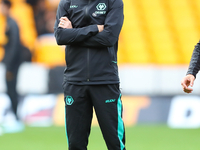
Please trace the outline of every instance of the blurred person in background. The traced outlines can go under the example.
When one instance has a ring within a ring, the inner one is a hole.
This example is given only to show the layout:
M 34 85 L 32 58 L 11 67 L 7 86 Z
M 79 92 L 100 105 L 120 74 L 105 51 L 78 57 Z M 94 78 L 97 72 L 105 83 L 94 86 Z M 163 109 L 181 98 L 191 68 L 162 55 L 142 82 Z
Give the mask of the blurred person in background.
M 197 74 L 200 69 L 200 40 L 196 45 L 193 51 L 192 58 L 191 58 L 188 70 L 186 76 L 182 79 L 181 84 L 184 92 L 187 93 L 192 93 L 193 89 L 192 88 Z
M 55 19 L 56 13 L 56 9 L 54 8 L 49 8 L 48 9 L 46 0 L 26 0 L 26 2 L 32 6 L 34 14 L 35 23 L 37 31 L 38 36 L 49 33 L 53 33 L 55 31 L 53 30 Z
M 125 150 L 125 132 L 122 117 L 122 111 L 121 92 L 119 88 L 119 81 L 117 61 L 118 41 L 119 36 L 123 23 L 124 18 L 123 11 L 123 4 L 122 0 L 105 0 L 85 1 L 79 0 L 75 1 L 71 0 L 61 0 L 58 7 L 55 25 L 54 27 L 55 35 L 58 45 L 66 45 L 66 57 L 65 57 L 67 66 L 64 73 L 64 80 L 63 84 L 66 115 L 66 132 L 68 139 L 68 144 L 69 150 L 87 150 L 88 140 L 90 132 L 92 116 L 93 116 L 93 107 L 94 107 L 102 133 L 108 149 L 111 150 Z
M 27 0 L 28 1 L 25 1 L 31 5 L 33 9 L 35 22 L 36 28 L 38 35 L 38 36 L 43 34 L 47 33 L 46 28 L 46 22 L 45 17 L 46 9 L 45 0 Z
M 17 76 L 18 71 L 21 61 L 21 54 L 22 46 L 20 42 L 19 29 L 17 24 L 15 20 L 13 20 L 10 16 L 10 12 L 11 2 L 8 0 L 2 0 L 0 6 L 0 11 L 6 18 L 6 29 L 5 34 L 7 39 L 7 43 L 4 45 L 5 53 L 4 57 L 2 61 L 5 64 L 6 68 L 6 77 L 7 93 L 10 98 L 11 102 L 12 109 L 16 118 L 16 120 L 10 123 L 11 122 L 3 124 L 4 130 L 4 132 L 9 133 L 19 132 L 23 130 L 24 126 L 20 120 L 19 115 L 18 117 L 17 111 L 19 100 L 19 96 L 16 90 Z

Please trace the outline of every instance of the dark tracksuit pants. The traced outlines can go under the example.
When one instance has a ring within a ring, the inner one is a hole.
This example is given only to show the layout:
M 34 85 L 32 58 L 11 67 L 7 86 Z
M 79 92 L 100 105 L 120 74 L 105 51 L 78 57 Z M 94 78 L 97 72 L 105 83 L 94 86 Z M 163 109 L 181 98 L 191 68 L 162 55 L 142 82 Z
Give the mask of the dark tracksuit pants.
M 122 112 L 121 93 L 118 84 L 102 85 L 75 85 L 66 83 L 64 86 L 65 99 L 66 119 L 66 131 L 68 142 L 69 150 L 87 150 L 88 139 L 90 132 L 91 122 L 93 114 L 93 107 L 94 107 L 100 127 L 105 141 L 107 146 L 108 150 L 125 150 L 125 136 L 124 125 L 122 119 Z

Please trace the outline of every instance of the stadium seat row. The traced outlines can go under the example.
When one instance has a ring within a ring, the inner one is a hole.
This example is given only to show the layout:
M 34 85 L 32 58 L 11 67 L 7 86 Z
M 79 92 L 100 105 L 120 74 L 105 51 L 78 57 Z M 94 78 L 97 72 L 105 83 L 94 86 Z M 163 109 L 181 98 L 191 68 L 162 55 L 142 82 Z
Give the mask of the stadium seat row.
M 200 4 L 199 0 L 194 0 L 190 1 L 186 0 L 169 0 L 165 1 L 155 0 L 148 1 L 150 0 L 124 0 L 124 6 L 125 20 L 123 29 L 121 33 L 120 44 L 119 63 L 128 63 L 145 64 L 149 63 L 154 64 L 185 64 L 189 63 L 190 57 L 195 44 L 199 41 L 200 35 L 200 17 L 199 12 L 200 8 Z

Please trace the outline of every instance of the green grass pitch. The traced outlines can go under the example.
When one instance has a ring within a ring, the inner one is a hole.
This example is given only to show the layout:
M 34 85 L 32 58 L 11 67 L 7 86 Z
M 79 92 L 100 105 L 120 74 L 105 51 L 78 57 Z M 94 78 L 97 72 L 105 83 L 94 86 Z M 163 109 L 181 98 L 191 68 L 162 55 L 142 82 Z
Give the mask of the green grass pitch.
M 162 125 L 153 125 L 149 126 L 145 125 L 139 125 L 132 127 L 126 127 L 126 149 L 129 150 L 200 150 L 200 129 L 171 129 L 166 126 Z M 0 150 L 67 150 L 67 144 L 64 127 L 50 127 L 44 128 L 30 127 L 26 127 L 25 131 L 20 133 L 12 134 L 5 134 L 2 136 L 0 136 Z M 98 127 L 92 127 L 91 133 L 89 141 L 88 150 L 107 150 L 100 131 Z

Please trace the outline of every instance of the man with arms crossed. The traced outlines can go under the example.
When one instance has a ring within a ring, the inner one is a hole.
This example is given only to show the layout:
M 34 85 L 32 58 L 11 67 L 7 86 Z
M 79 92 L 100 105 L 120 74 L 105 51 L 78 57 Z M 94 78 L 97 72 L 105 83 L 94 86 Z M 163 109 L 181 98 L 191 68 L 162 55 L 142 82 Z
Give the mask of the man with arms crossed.
M 117 61 L 118 39 L 122 26 L 124 18 L 123 13 L 123 4 L 122 0 L 61 0 L 58 7 L 56 20 L 54 28 L 55 37 L 58 45 L 66 45 L 65 56 L 67 66 L 64 72 L 64 80 L 63 84 L 66 115 L 66 131 L 68 142 L 69 150 L 87 150 L 88 140 L 90 132 L 92 116 L 93 116 L 93 107 L 94 107 L 101 130 L 108 149 L 109 150 L 125 150 L 125 136 L 124 125 L 122 119 L 122 112 L 121 93 L 119 87 L 119 82 Z

